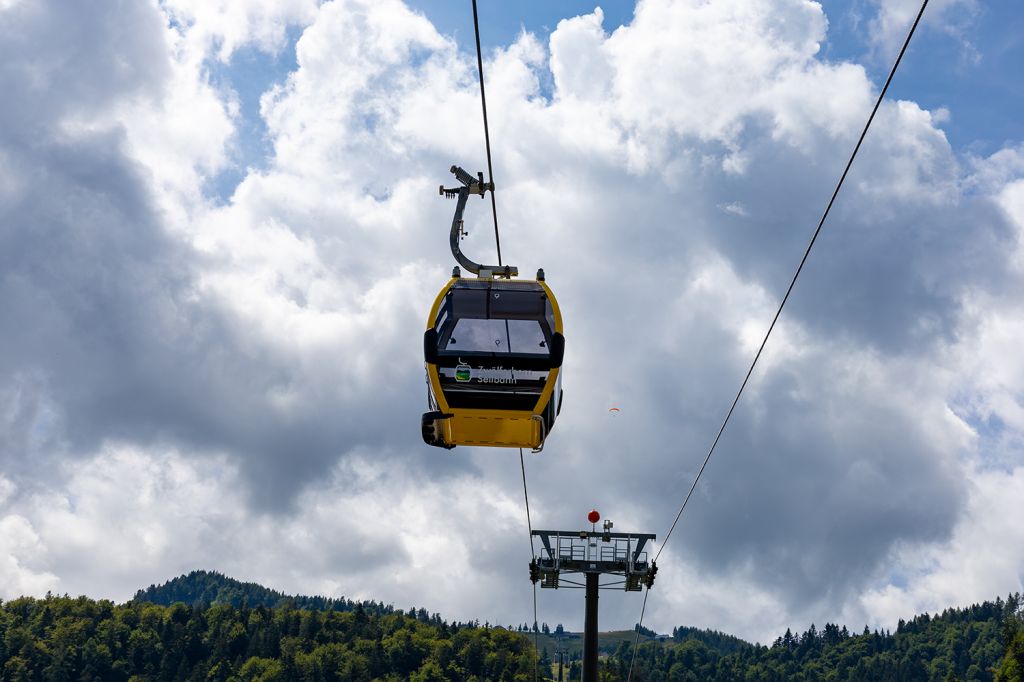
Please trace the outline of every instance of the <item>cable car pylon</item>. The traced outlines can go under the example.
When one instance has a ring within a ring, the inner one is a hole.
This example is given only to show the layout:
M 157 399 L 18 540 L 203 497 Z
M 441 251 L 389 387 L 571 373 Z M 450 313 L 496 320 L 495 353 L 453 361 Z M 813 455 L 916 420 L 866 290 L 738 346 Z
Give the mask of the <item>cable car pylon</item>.
M 641 591 L 644 587 L 651 589 L 657 572 L 656 562 L 648 560 L 647 543 L 656 539 L 655 534 L 611 532 L 612 522 L 605 520 L 600 531 L 595 527 L 601 519 L 599 512 L 592 509 L 587 518 L 592 524 L 592 531 L 570 531 L 533 530 L 532 535 L 540 538 L 542 550 L 530 563 L 530 578 L 535 584 L 539 581 L 542 588 L 581 587 L 585 589 L 585 610 L 582 682 L 597 682 L 598 624 L 598 605 L 599 589 L 623 589 L 627 591 Z M 585 577 L 585 585 L 563 578 L 563 574 L 582 573 Z M 621 576 L 623 580 L 603 585 L 599 583 L 601 575 Z

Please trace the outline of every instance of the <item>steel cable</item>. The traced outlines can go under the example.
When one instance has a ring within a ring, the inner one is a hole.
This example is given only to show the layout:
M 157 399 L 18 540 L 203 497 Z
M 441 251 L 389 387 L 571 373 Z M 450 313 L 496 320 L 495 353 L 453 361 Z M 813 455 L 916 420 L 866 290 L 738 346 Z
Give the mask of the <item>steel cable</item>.
M 498 265 L 503 265 L 500 242 L 493 177 L 492 158 L 491 152 L 484 80 L 477 6 L 476 0 L 472 0 L 474 26 L 477 60 L 481 97 L 488 175 L 488 181 L 491 187 L 491 200 Z
M 640 618 L 637 624 L 633 650 L 629 668 L 627 675 L 627 682 L 631 679 L 631 678 L 638 649 L 638 645 L 641 632 L 642 623 L 644 616 L 650 588 L 648 587 L 645 591 Z
M 503 265 L 500 244 L 500 238 L 494 189 L 492 155 L 491 151 L 487 110 L 478 13 L 476 0 L 472 0 L 473 20 L 478 71 L 481 97 L 482 114 L 485 138 L 485 144 L 492 210 L 498 265 Z M 539 633 L 537 611 L 537 584 L 533 583 L 533 616 L 534 652 L 534 680 L 537 681 L 539 664 Z M 522 447 L 519 451 L 524 495 L 532 560 L 535 554 L 529 503 L 528 490 L 525 469 L 525 462 Z M 508 326 L 506 320 L 506 332 L 508 335 Z
M 724 431 L 776 324 L 816 241 L 862 144 L 923 14 L 929 0 L 924 0 L 915 20 L 879 95 L 849 159 L 813 234 L 755 356 L 712 444 L 658 552 L 655 557 L 655 562 L 667 544 Z
M 523 487 L 531 551 L 531 562 L 536 555 L 535 552 L 535 545 L 532 533 L 532 526 L 525 469 L 525 461 L 522 447 L 519 450 Z M 537 604 L 537 585 L 534 581 L 533 586 L 533 612 L 534 656 L 535 665 L 534 668 L 534 678 L 536 682 L 538 674 L 539 662 L 538 629 Z
M 864 127 L 809 242 L 753 360 L 705 458 L 694 479 L 655 557 L 654 562 L 660 557 L 677 525 L 729 422 L 731 417 L 789 297 L 830 212 L 833 205 L 892 81 L 930 0 L 923 0 L 922 4 L 881 90 Z M 646 594 L 637 628 L 637 634 L 627 682 L 630 680 L 639 640 L 639 629 L 642 625 L 646 602 Z

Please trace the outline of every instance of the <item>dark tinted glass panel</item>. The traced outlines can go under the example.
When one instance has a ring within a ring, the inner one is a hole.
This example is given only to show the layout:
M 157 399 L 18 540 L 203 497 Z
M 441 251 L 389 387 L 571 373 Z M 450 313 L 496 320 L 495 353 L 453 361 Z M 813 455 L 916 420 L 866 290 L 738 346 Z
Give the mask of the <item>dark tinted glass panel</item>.
M 456 319 L 465 318 L 473 318 L 486 319 L 488 315 L 488 292 L 484 290 L 460 290 L 456 289 L 451 292 L 450 296 L 452 312 Z
M 490 317 L 502 319 L 543 319 L 545 314 L 546 297 L 543 292 L 531 291 L 492 291 L 490 295 Z
M 553 312 L 545 291 L 536 282 L 473 280 L 460 280 L 448 292 L 438 312 L 435 322 L 437 351 L 449 361 L 440 363 L 448 367 L 452 376 L 442 376 L 442 382 L 458 383 L 452 368 L 455 360 L 476 363 L 479 371 L 486 366 L 492 370 L 517 373 L 544 370 L 536 380 L 523 375 L 514 376 L 515 381 L 503 382 L 500 377 L 475 374 L 473 386 L 459 385 L 454 390 L 469 391 L 485 385 L 487 391 L 511 394 L 534 390 L 529 381 L 536 381 L 536 394 L 542 389 L 551 355 Z
M 442 350 L 446 351 L 485 352 L 501 354 L 512 353 L 544 356 L 549 353 L 543 330 L 539 322 L 530 320 L 470 319 L 464 318 L 457 321 Z
M 486 319 L 464 318 L 457 321 L 447 342 L 442 350 L 449 351 L 504 353 L 508 352 L 505 340 L 505 326 L 503 321 Z
M 543 329 L 538 321 L 532 320 L 509 320 L 505 322 L 507 326 L 506 340 L 510 353 L 520 353 L 542 355 L 549 355 L 549 350 Z

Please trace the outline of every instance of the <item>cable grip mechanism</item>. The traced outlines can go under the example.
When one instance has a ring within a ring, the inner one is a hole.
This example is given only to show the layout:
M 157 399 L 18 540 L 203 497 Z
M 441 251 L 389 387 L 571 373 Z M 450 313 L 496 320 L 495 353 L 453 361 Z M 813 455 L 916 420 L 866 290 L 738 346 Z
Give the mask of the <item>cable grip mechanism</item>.
M 450 231 L 450 247 L 453 255 L 459 264 L 468 271 L 477 275 L 489 273 L 507 278 L 518 276 L 518 268 L 514 266 L 483 265 L 471 260 L 461 251 L 460 242 L 468 233 L 464 228 L 463 215 L 469 195 L 474 194 L 484 197 L 487 191 L 494 191 L 494 182 L 484 182 L 482 171 L 475 177 L 460 167 L 453 165 L 449 170 L 463 186 L 459 187 L 445 188 L 442 184 L 439 188 L 439 194 L 450 199 L 458 199 Z

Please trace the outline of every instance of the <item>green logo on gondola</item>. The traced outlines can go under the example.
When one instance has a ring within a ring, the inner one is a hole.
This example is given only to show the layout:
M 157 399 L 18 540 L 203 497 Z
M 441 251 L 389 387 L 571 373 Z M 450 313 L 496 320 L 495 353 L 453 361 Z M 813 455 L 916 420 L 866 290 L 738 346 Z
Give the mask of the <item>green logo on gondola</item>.
M 457 382 L 470 382 L 472 377 L 471 367 L 460 359 L 460 363 L 455 367 L 455 377 Z

